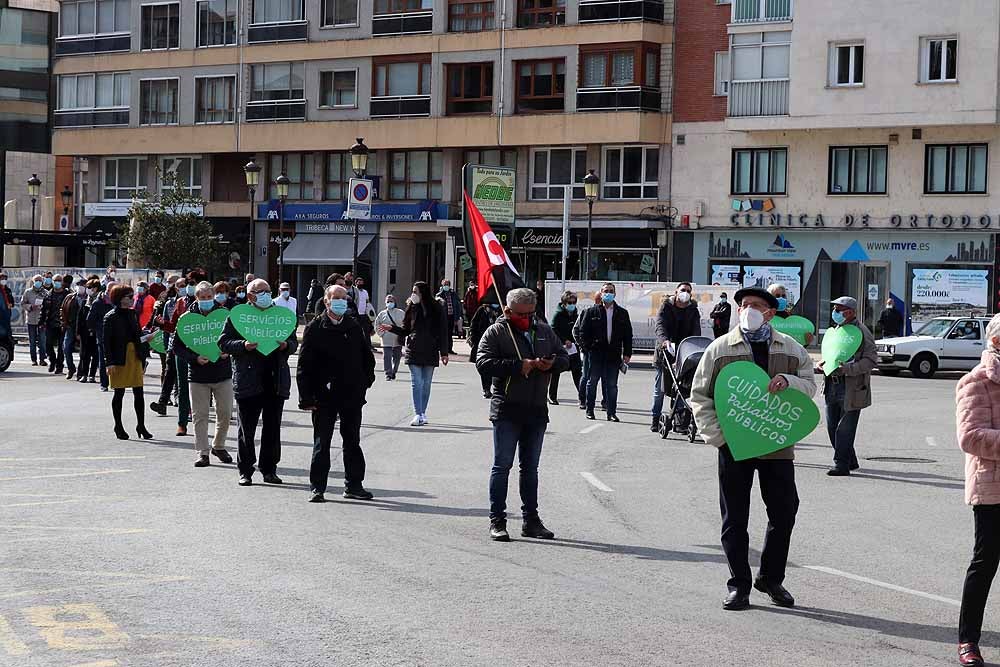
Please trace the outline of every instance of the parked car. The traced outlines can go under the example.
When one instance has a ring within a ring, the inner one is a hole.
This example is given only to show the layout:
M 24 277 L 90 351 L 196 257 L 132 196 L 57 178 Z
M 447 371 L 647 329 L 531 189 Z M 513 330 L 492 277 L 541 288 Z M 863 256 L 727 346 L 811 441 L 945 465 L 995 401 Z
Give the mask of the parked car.
M 991 316 L 971 317 L 939 317 L 928 321 L 911 336 L 883 338 L 876 341 L 876 349 L 879 359 L 879 371 L 885 375 L 896 375 L 907 368 L 915 377 L 930 378 L 937 370 L 971 370 L 979 361 L 984 348 L 986 328 Z

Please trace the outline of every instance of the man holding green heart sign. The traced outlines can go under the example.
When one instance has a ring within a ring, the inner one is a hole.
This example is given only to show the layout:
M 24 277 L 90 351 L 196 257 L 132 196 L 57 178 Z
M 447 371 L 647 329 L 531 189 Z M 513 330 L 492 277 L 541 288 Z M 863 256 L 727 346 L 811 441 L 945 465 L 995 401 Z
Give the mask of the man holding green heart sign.
M 872 404 L 870 377 L 878 362 L 874 339 L 867 327 L 856 319 L 857 301 L 853 297 L 843 296 L 832 301 L 833 311 L 831 317 L 834 326 L 827 329 L 822 345 L 823 360 L 820 364 L 825 376 L 824 392 L 826 405 L 828 434 L 834 450 L 834 467 L 826 473 L 831 476 L 847 476 L 859 467 L 854 444 L 861 410 Z
M 792 531 L 799 503 L 794 476 L 794 444 L 818 424 L 819 414 L 811 399 L 816 390 L 812 361 L 805 349 L 792 338 L 770 328 L 779 302 L 770 292 L 757 288 L 744 288 L 735 293 L 740 325 L 713 342 L 707 349 L 695 373 L 690 398 L 698 430 L 706 443 L 717 448 L 722 526 L 721 542 L 730 567 L 729 592 L 722 607 L 727 610 L 748 609 L 751 586 L 768 595 L 776 606 L 794 606 L 794 597 L 782 586 Z M 749 561 L 749 537 L 747 532 L 752 485 L 756 471 L 769 520 L 758 575 L 753 581 Z

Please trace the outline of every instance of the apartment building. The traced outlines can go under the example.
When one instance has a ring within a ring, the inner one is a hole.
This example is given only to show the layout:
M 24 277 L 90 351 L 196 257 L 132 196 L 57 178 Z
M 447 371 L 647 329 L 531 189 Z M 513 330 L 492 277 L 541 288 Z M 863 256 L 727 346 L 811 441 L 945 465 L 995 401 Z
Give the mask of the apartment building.
M 205 200 L 204 214 L 236 259 L 245 259 L 253 218 L 257 272 L 277 275 L 279 216 L 284 215 L 285 275 L 296 277 L 300 294 L 311 278 L 350 267 L 354 224 L 344 219 L 346 184 L 352 173 L 349 149 L 360 136 L 371 151 L 367 172 L 378 193 L 371 220 L 359 226 L 362 273 L 370 274 L 376 293 L 407 291 L 413 279 L 461 278 L 461 170 L 467 162 L 516 168 L 516 226 L 510 242 L 524 261 L 527 280 L 558 276 L 563 186 L 574 186 L 571 276 L 577 276 L 587 222 L 582 179 L 591 168 L 602 178 L 600 198 L 594 205 L 594 243 L 598 275 L 612 279 L 654 278 L 667 263 L 663 213 L 669 203 L 671 82 L 673 50 L 673 2 L 660 0 L 206 0 L 64 0 L 61 9 L 54 67 L 58 91 L 52 152 L 76 157 L 87 173 L 86 232 L 115 230 L 137 189 L 157 190 L 161 173 L 176 172 L 184 187 Z M 249 203 L 243 167 L 252 159 L 263 168 L 255 202 Z M 280 214 L 273 180 L 283 172 L 290 180 L 288 200 Z
M 996 312 L 996 234 L 1000 226 L 1000 171 L 993 167 L 998 158 L 998 58 L 1000 54 L 1000 17 L 996 3 L 983 0 L 956 3 L 910 0 L 892 5 L 848 0 L 832 16 L 827 5 L 789 0 L 676 0 L 676 92 L 672 181 L 673 203 L 689 230 L 677 244 L 690 244 L 693 280 L 745 285 L 784 282 L 803 313 L 823 328 L 829 325 L 829 299 L 846 293 L 859 298 L 865 323 L 874 324 L 889 297 L 918 323 L 940 313 Z M 701 32 L 688 29 L 695 21 Z

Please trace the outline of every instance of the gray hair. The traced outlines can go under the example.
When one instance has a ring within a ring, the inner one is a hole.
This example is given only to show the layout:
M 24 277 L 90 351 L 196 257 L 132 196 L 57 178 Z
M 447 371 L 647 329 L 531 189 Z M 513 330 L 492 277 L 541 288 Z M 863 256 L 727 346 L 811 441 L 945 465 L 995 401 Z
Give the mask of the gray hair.
M 525 305 L 535 305 L 537 300 L 536 294 L 533 290 L 526 288 L 519 288 L 508 291 L 506 298 L 507 306 L 511 307 L 518 304 Z
M 325 291 L 325 295 L 327 299 L 342 298 L 346 298 L 348 294 L 347 290 L 343 285 L 334 284 L 327 287 Z
M 785 291 L 787 294 L 787 289 L 784 284 L 778 283 L 772 283 L 767 287 L 767 292 L 773 295 L 778 291 Z
M 991 319 L 986 328 L 986 334 L 987 344 L 992 348 L 996 350 L 997 348 L 993 344 L 993 339 L 996 337 L 1000 337 L 1000 313 Z
M 195 289 L 196 295 L 200 293 L 210 292 L 214 293 L 214 288 L 213 284 L 206 281 L 202 281 L 197 284 Z

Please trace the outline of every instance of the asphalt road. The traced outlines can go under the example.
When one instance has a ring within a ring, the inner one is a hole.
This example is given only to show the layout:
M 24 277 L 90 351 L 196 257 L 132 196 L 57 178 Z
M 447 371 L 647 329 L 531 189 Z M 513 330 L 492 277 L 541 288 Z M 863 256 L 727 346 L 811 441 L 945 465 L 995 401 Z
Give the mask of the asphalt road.
M 958 600 L 972 545 L 972 514 L 962 501 L 963 458 L 954 441 L 954 376 L 945 379 L 875 378 L 875 406 L 863 413 L 858 439 L 863 470 L 849 479 L 824 476 L 832 455 L 822 425 L 799 447 L 796 473 L 801 501 L 786 584 L 798 601 L 795 610 L 779 610 L 755 592 L 752 609 L 738 614 L 721 610 L 728 572 L 721 550 L 715 450 L 678 438 L 662 440 L 647 429 L 651 370 L 636 368 L 622 382 L 620 424 L 585 421 L 563 382 L 564 405 L 554 408 L 541 462 L 540 515 L 557 537 L 552 543 L 520 539 L 518 519 L 510 522 L 515 541 L 504 545 L 488 541 L 487 482 L 491 460 L 491 430 L 475 371 L 469 363 L 453 363 L 436 374 L 425 428 L 411 428 L 409 374 L 390 384 L 380 379 L 369 395 L 362 434 L 374 502 L 343 501 L 338 451 L 326 505 L 307 504 L 311 429 L 293 399 L 286 404 L 280 472 L 285 485 L 239 488 L 234 465 L 194 469 L 193 438 L 174 438 L 175 419 L 147 416 L 156 440 L 119 442 L 112 434 L 109 394 L 32 369 L 20 347 L 14 366 L 0 377 L 0 536 L 0 664 L 21 667 L 411 665 L 930 665 L 955 661 Z M 1000 662 L 998 614 L 988 611 L 983 642 L 988 655 Z M 760 548 L 765 522 L 763 506 L 755 496 L 750 544 Z M 146 377 L 150 394 L 159 376 L 155 361 Z M 518 508 L 516 477 L 512 477 L 509 506 Z

